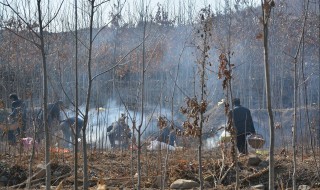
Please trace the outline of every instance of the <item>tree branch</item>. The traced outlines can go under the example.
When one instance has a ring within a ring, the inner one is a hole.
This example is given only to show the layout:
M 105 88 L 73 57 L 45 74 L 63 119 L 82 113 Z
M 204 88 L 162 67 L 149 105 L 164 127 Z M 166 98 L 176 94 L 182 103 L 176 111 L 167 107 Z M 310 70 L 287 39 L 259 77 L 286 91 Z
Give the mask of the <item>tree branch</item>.
M 118 61 L 115 65 L 108 69 L 99 73 L 91 78 L 91 82 L 92 81 L 101 75 L 106 73 L 115 68 L 118 67 L 123 60 L 134 51 L 143 44 L 143 40 L 141 43 L 131 50 L 123 57 Z
M 29 23 L 24 19 L 20 16 L 20 15 L 8 2 L 8 1 L 6 1 L 7 3 L 6 4 L 1 2 L 0 3 L 1 4 L 10 8 L 19 18 L 20 20 L 21 18 L 22 22 L 26 24 L 28 29 L 39 38 L 40 38 L 39 34 L 35 31 L 33 29 L 30 24 L 31 23 Z
M 45 24 L 44 23 L 44 27 L 42 28 L 46 28 L 57 16 L 60 11 L 61 8 L 64 1 L 65 0 L 63 0 L 60 5 L 57 11 L 51 19 Z
M 25 37 L 19 34 L 15 31 L 7 27 L 3 27 L 13 33 L 15 35 L 33 44 L 38 48 L 40 49 L 40 44 L 36 43 L 36 42 Z
M 95 39 L 102 30 L 108 26 L 108 24 L 109 24 L 114 20 L 116 16 L 120 15 L 121 12 L 124 6 L 122 6 L 119 12 L 115 15 L 113 17 L 109 22 L 99 29 L 99 30 L 95 36 L 94 34 L 93 41 L 95 40 Z M 126 2 L 125 0 L 124 4 Z M 100 4 L 102 4 L 101 2 Z
M 103 1 L 100 3 L 94 6 L 94 8 L 98 7 L 105 3 L 110 1 L 111 0 L 106 0 L 104 1 Z

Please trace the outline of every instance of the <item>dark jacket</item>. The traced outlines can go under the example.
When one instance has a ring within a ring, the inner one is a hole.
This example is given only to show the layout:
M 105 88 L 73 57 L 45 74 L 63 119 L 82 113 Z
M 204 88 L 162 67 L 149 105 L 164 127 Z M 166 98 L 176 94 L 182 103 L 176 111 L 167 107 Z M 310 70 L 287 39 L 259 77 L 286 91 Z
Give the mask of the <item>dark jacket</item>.
M 130 127 L 126 124 L 125 120 L 122 120 L 121 117 L 118 121 L 114 122 L 109 126 L 107 128 L 108 135 L 113 135 L 118 138 L 123 137 L 124 137 L 125 134 L 127 138 L 131 138 L 132 133 L 131 132 Z
M 73 133 L 77 131 L 73 131 L 75 127 L 76 118 L 74 117 L 70 117 L 60 122 L 59 129 L 63 132 L 64 140 L 63 145 L 64 147 L 68 147 L 73 146 L 69 143 L 72 142 L 74 141 L 75 134 Z M 84 125 L 84 121 L 82 119 L 78 118 L 77 119 L 78 124 L 77 129 L 78 134 L 77 138 L 79 138 L 81 137 L 80 132 L 81 134 L 81 130 Z
M 158 140 L 158 141 L 166 143 L 172 146 L 174 146 L 174 141 L 176 141 L 176 136 L 175 132 L 170 130 L 170 127 L 166 127 L 162 129 L 160 135 L 155 138 Z
M 234 125 L 237 130 L 237 135 L 255 133 L 255 130 L 252 118 L 251 113 L 249 109 L 244 107 L 240 105 L 238 105 L 234 107 L 233 111 L 230 111 L 229 114 L 229 118 L 231 118 L 233 116 Z
M 70 130 L 73 125 L 75 125 L 76 118 L 75 117 L 72 117 L 68 118 L 60 122 L 60 128 L 64 134 L 65 135 L 70 136 L 68 135 L 72 135 L 72 134 L 71 130 Z M 78 118 L 78 126 L 77 131 L 79 136 L 77 137 L 80 137 L 80 133 L 82 128 L 84 125 L 84 121 L 82 119 Z
M 25 105 L 23 101 L 18 99 L 19 100 L 12 101 L 11 107 L 12 113 L 9 115 L 14 116 L 16 116 L 17 112 L 17 108 L 21 108 L 23 112 L 24 110 L 25 112 Z
M 63 122 L 60 119 L 60 106 L 63 105 L 62 101 L 58 101 L 54 103 L 49 103 L 47 107 L 48 112 L 47 113 L 48 120 L 49 126 L 55 120 Z M 41 125 L 42 123 L 43 125 L 43 109 L 41 108 L 38 113 L 37 116 L 37 118 Z
M 26 113 L 26 106 L 24 102 L 25 101 L 23 101 L 19 99 L 12 101 L 11 108 L 12 111 L 10 115 L 8 115 L 12 118 L 16 118 L 18 115 L 19 111 L 21 111 L 22 117 L 22 119 L 24 127 L 25 128 L 27 116 Z
M 20 127 L 16 129 L 17 134 L 21 134 L 22 131 L 22 137 L 24 137 L 26 129 L 27 116 L 26 113 L 26 107 L 25 103 L 21 100 L 16 98 L 12 101 L 11 108 L 12 111 L 9 116 L 12 120 L 11 122 L 14 123 L 18 121 L 19 121 L 18 114 L 21 113 L 22 119 L 22 126 L 18 126 Z M 15 143 L 16 141 L 15 134 L 14 134 L 15 132 L 9 129 L 8 136 L 9 141 Z

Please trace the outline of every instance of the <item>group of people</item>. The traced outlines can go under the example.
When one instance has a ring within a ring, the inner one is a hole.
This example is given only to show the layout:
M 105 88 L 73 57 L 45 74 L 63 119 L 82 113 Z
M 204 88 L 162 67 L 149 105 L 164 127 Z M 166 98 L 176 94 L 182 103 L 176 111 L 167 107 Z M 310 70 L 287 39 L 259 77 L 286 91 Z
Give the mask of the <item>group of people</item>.
M 240 98 L 234 98 L 232 103 L 234 107 L 229 113 L 228 118 L 228 123 L 232 125 L 236 129 L 237 141 L 237 146 L 239 153 L 244 154 L 248 154 L 248 147 L 246 138 L 250 134 L 254 134 L 256 133 L 251 114 L 250 110 L 240 104 Z M 16 142 L 16 136 L 19 135 L 22 137 L 24 137 L 26 130 L 26 106 L 23 100 L 18 98 L 17 94 L 13 93 L 9 97 L 11 101 L 11 112 L 9 116 L 10 120 L 16 123 L 19 119 L 19 126 L 16 131 L 10 130 L 7 133 L 8 138 L 9 142 L 14 143 Z M 112 148 L 116 147 L 116 141 L 121 141 L 122 147 L 128 147 L 129 143 L 128 138 L 129 140 L 132 136 L 130 129 L 126 122 L 126 118 L 125 114 L 121 114 L 119 120 L 111 124 L 107 129 L 107 134 Z M 174 147 L 177 136 L 172 129 L 168 126 L 160 130 L 159 136 L 158 134 L 155 139 L 168 144 Z M 72 134 L 70 131 L 70 126 L 74 125 L 75 121 L 75 118 L 69 118 L 60 122 L 60 125 L 63 132 L 65 138 L 71 138 Z M 60 110 L 56 107 L 59 105 L 52 104 L 52 110 L 57 109 L 57 113 L 53 113 L 53 118 L 59 119 L 59 114 Z M 83 126 L 83 120 L 78 118 L 78 135 L 80 132 L 80 130 Z M 59 104 L 61 103 L 59 100 Z
M 6 131 L 8 140 L 9 143 L 13 145 L 17 143 L 17 137 L 22 138 L 26 137 L 28 130 L 27 124 L 28 124 L 27 112 L 27 107 L 24 101 L 18 97 L 17 93 L 13 93 L 8 96 L 11 101 L 11 112 L 8 118 L 8 123 L 12 125 L 18 125 L 18 127 L 14 127 L 17 129 L 10 129 Z M 60 120 L 60 108 L 62 105 L 62 101 L 56 101 L 58 102 L 48 104 L 48 112 L 47 119 L 49 126 L 55 121 L 59 122 L 60 127 L 63 131 L 64 137 L 68 138 L 72 135 L 70 128 L 75 122 L 75 118 L 69 118 L 65 120 Z M 38 110 L 31 110 L 36 113 L 31 115 L 30 118 L 36 121 L 37 128 L 36 135 L 37 140 L 39 143 L 41 138 L 44 138 L 43 117 L 43 110 L 42 108 Z M 80 126 L 84 125 L 80 118 L 79 125 Z
M 7 137 L 10 144 L 16 144 L 18 135 L 20 139 L 21 138 L 25 137 L 27 128 L 27 111 L 25 102 L 19 98 L 17 94 L 14 93 L 9 95 L 9 99 L 11 100 L 11 112 L 9 116 L 10 123 L 15 123 L 20 126 L 15 130 L 7 130 Z M 74 141 L 73 134 L 72 130 L 70 129 L 74 127 L 76 121 L 76 117 L 70 117 L 61 121 L 60 116 L 60 107 L 63 103 L 60 101 L 55 102 L 57 103 L 48 104 L 48 109 L 49 111 L 47 120 L 49 124 L 55 120 L 59 122 L 59 129 L 62 131 L 65 142 L 63 143 L 65 147 L 70 147 L 70 141 L 73 142 Z M 125 114 L 121 114 L 121 116 L 118 121 L 113 122 L 107 129 L 108 135 L 107 133 L 112 148 L 121 147 L 128 147 L 129 143 L 128 139 L 131 138 L 131 132 L 129 127 L 126 123 L 126 118 Z M 42 128 L 43 124 L 42 118 L 43 116 L 43 110 L 41 109 L 37 112 L 35 117 L 39 120 L 39 131 L 44 132 Z M 84 125 L 84 121 L 81 119 L 79 117 L 77 121 L 78 125 L 77 132 L 79 138 L 81 130 Z M 116 144 L 117 141 L 121 144 Z
M 241 105 L 240 100 L 239 98 L 234 98 L 232 101 L 233 105 L 234 105 L 233 109 L 229 111 L 228 119 L 228 123 L 233 126 L 236 131 L 236 143 L 238 151 L 240 154 L 247 155 L 248 153 L 248 146 L 247 141 L 246 139 L 248 135 L 251 135 L 256 133 L 251 113 L 249 109 Z M 176 136 L 174 130 L 172 130 L 168 127 L 162 128 L 160 133 L 155 139 L 161 142 L 167 143 L 168 144 L 172 146 L 174 146 L 174 142 L 176 141 Z

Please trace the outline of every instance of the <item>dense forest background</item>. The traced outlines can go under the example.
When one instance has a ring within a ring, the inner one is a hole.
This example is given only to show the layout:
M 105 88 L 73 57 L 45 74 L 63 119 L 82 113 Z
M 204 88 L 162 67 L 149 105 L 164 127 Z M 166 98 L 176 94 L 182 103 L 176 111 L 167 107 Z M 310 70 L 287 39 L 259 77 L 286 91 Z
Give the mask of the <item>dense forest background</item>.
M 179 109 L 184 103 L 184 98 L 197 96 L 199 89 L 197 73 L 197 35 L 199 28 L 199 17 L 191 1 L 182 1 L 175 7 L 171 7 L 169 2 L 159 3 L 153 11 L 145 12 L 146 26 L 140 15 L 122 11 L 123 1 L 115 1 L 109 13 L 97 9 L 93 34 L 92 64 L 93 86 L 91 92 L 91 107 L 95 108 L 109 106 L 120 107 L 125 105 L 130 110 L 135 110 L 140 103 L 141 90 L 142 51 L 145 51 L 145 59 L 147 64 L 145 68 L 145 109 L 150 112 L 156 108 L 174 110 L 174 114 L 179 115 Z M 294 104 L 294 63 L 298 68 L 298 104 L 300 108 L 310 108 L 315 117 L 313 125 L 318 129 L 320 98 L 320 55 L 319 2 L 315 0 L 306 3 L 306 1 L 278 0 L 271 14 L 269 40 L 272 105 L 274 110 L 292 109 Z M 225 95 L 222 89 L 222 80 L 218 80 L 219 54 L 225 53 L 230 55 L 230 61 L 234 66 L 232 72 L 232 86 L 233 96 L 241 99 L 242 104 L 253 110 L 266 110 L 266 101 L 264 75 L 261 15 L 261 7 L 248 1 L 236 1 L 232 3 L 226 1 L 220 8 L 207 7 L 212 13 L 212 34 L 210 54 L 211 67 L 208 67 L 207 80 L 209 108 L 214 108 Z M 28 6 L 22 7 L 17 3 L 18 10 L 24 13 L 19 16 L 3 7 L 3 14 L 1 18 L 0 45 L 0 97 L 9 106 L 8 94 L 15 92 L 30 105 L 41 106 L 42 87 L 41 56 L 36 46 L 31 45 L 30 41 L 38 41 L 35 37 L 38 26 L 35 16 L 27 15 Z M 73 26 L 68 20 L 55 19 L 56 26 L 50 26 L 44 34 L 46 43 L 48 78 L 48 102 L 61 100 L 67 105 L 71 105 L 75 95 L 75 67 L 74 63 L 75 45 Z M 80 20 L 79 38 L 79 105 L 85 104 L 88 79 L 87 65 L 88 47 L 87 41 L 89 37 L 88 20 Z M 65 11 L 59 11 L 61 18 L 74 17 Z M 141 45 L 144 28 L 146 32 L 144 50 Z M 298 48 L 302 48 L 296 60 L 294 58 Z M 85 1 L 81 6 L 82 13 L 86 11 Z M 22 18 L 34 25 L 28 25 L 23 22 Z M 303 19 L 306 18 L 305 30 L 303 30 Z M 60 4 L 63 9 L 67 4 Z M 49 8 L 44 13 L 50 14 Z M 305 115 L 305 111 L 301 111 L 301 115 Z M 107 19 L 102 15 L 108 15 Z M 109 21 L 106 25 L 105 20 Z

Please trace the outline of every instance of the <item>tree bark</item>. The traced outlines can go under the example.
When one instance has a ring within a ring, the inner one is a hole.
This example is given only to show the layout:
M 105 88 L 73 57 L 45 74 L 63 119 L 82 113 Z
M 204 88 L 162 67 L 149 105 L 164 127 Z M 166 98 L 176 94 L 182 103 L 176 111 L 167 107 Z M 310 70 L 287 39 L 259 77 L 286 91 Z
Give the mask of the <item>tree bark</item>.
M 42 60 L 43 76 L 43 117 L 45 136 L 45 154 L 46 174 L 46 190 L 50 190 L 51 184 L 51 177 L 50 158 L 50 139 L 48 126 L 47 113 L 47 99 L 48 95 L 47 74 L 47 68 L 46 57 L 45 44 L 44 39 L 42 14 L 41 5 L 41 0 L 37 0 L 38 18 L 40 34 L 39 36 L 40 40 L 40 48 Z
M 146 57 L 145 46 L 146 28 L 147 23 L 146 21 L 146 17 L 144 14 L 142 19 L 143 23 L 143 35 L 142 54 L 142 69 L 141 73 L 142 77 L 141 82 L 141 122 L 138 127 L 137 131 L 138 135 L 138 151 L 137 158 L 138 156 L 137 163 L 138 180 L 138 184 L 137 189 L 140 190 L 141 188 L 141 146 L 141 131 L 143 122 L 144 112 L 144 108 L 145 90 L 145 55 Z
M 269 158 L 269 190 L 273 190 L 274 188 L 274 122 L 272 110 L 271 94 L 270 79 L 269 63 L 268 44 L 268 23 L 271 10 L 272 6 L 270 5 L 272 1 L 264 0 L 264 2 L 261 1 L 263 17 L 263 38 L 264 58 L 265 76 L 266 98 L 267 110 L 269 117 L 269 127 L 270 137 Z
M 87 68 L 88 76 L 88 84 L 87 91 L 86 104 L 84 120 L 84 125 L 82 129 L 83 138 L 83 142 L 82 146 L 83 150 L 83 188 L 84 190 L 88 190 L 89 186 L 88 181 L 88 169 L 87 150 L 86 130 L 86 127 L 87 129 L 89 110 L 90 106 L 91 92 L 93 79 L 92 81 L 92 73 L 91 69 L 92 57 L 93 35 L 93 21 L 95 4 L 95 0 L 91 0 L 90 3 L 90 9 L 89 38 L 88 58 Z
M 77 190 L 78 188 L 78 146 L 78 139 L 77 139 L 79 134 L 78 133 L 78 119 L 77 119 L 79 114 L 78 113 L 78 30 L 77 25 L 78 21 L 77 2 L 77 0 L 74 0 L 75 6 L 74 4 L 75 18 L 75 113 L 76 111 L 75 116 L 75 135 L 74 157 L 74 190 Z

